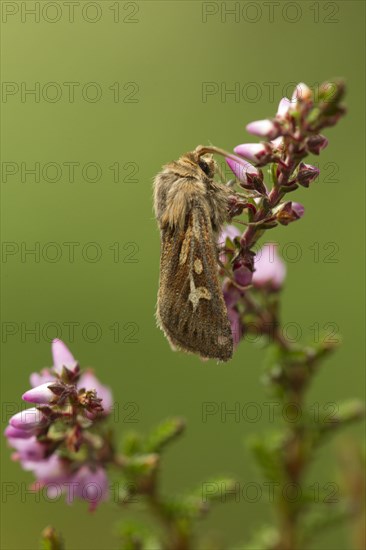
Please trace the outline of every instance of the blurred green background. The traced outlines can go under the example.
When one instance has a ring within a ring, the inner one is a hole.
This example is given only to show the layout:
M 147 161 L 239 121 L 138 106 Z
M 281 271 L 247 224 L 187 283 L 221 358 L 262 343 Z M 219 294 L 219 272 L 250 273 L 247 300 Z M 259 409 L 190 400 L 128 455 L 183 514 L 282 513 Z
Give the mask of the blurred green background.
M 185 491 L 218 474 L 233 475 L 244 485 L 252 481 L 263 482 L 245 442 L 251 436 L 270 428 L 266 404 L 270 400 L 259 382 L 264 351 L 249 342 L 242 343 L 230 364 L 203 363 L 196 357 L 172 352 L 154 320 L 159 260 L 159 237 L 152 209 L 152 179 L 162 164 L 199 145 L 211 143 L 229 149 L 250 139 L 244 124 L 273 114 L 283 93 L 290 94 L 295 82 L 317 83 L 339 75 L 347 80 L 349 113 L 337 127 L 325 131 L 331 143 L 317 160 L 323 173 L 310 190 L 300 189 L 295 198 L 306 206 L 306 215 L 298 223 L 271 231 L 270 240 L 277 240 L 288 259 L 288 275 L 283 297 L 283 321 L 300 327 L 303 341 L 314 341 L 313 324 L 335 323 L 344 338 L 342 348 L 324 365 L 310 394 L 310 403 L 327 403 L 350 397 L 364 397 L 363 238 L 364 206 L 364 37 L 364 3 L 360 1 L 334 2 L 222 2 L 170 1 L 106 2 L 76 2 L 73 17 L 66 3 L 41 1 L 35 9 L 35 2 L 2 2 L 2 236 L 3 240 L 2 289 L 2 419 L 4 426 L 28 386 L 29 373 L 51 364 L 50 340 L 57 336 L 65 341 L 83 366 L 93 365 L 102 381 L 111 386 L 120 411 L 116 428 L 122 433 L 131 428 L 146 431 L 169 414 L 187 418 L 187 433 L 167 454 L 163 468 L 163 489 L 172 492 Z M 32 478 L 10 459 L 10 451 L 2 440 L 2 482 L 19 483 L 17 494 L 2 497 L 2 550 L 33 550 L 43 527 L 51 523 L 64 534 L 69 550 L 118 549 L 118 540 L 113 533 L 117 520 L 132 516 L 109 503 L 101 506 L 91 518 L 84 502 L 69 507 L 62 501 L 46 503 L 25 491 Z M 200 528 L 232 546 L 247 539 L 271 516 L 266 491 L 256 504 L 242 496 L 240 501 L 219 505 Z M 335 444 L 323 448 L 309 474 L 309 483 L 337 481 Z M 263 414 L 259 422 L 216 414 L 202 422 L 204 402 L 218 402 L 219 409 L 258 403 Z M 341 526 L 318 538 L 316 549 L 349 549 L 349 532 Z M 128 403 L 138 404 L 137 423 L 131 425 L 126 419 Z M 39 162 L 39 180 L 24 170 Z M 350 430 L 358 439 L 363 434 L 362 426 Z M 207 82 L 211 83 L 211 95 L 202 95 Z M 75 178 L 69 176 L 70 163 L 74 163 Z M 234 16 L 224 11 L 239 8 Z M 240 95 L 224 93 L 236 88 Z M 25 254 L 34 246 L 39 253 Z M 24 93 L 33 87 L 37 95 Z M 74 246 L 74 261 L 68 252 Z M 27 10 L 40 10 L 33 16 Z

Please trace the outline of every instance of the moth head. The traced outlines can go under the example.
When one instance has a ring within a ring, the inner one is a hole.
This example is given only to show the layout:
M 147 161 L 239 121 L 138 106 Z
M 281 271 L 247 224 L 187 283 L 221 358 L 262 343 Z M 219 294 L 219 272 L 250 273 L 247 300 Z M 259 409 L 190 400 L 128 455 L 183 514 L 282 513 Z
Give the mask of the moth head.
M 191 178 L 195 179 L 199 181 L 203 181 L 207 183 L 213 179 L 216 171 L 216 163 L 213 158 L 214 155 L 196 151 L 192 151 L 181 156 L 178 160 L 166 165 L 167 169 L 180 177 Z
M 213 179 L 215 173 L 216 165 L 212 154 L 200 154 L 196 151 L 188 153 L 182 158 L 180 160 L 189 165 L 192 171 L 192 175 L 199 180 Z

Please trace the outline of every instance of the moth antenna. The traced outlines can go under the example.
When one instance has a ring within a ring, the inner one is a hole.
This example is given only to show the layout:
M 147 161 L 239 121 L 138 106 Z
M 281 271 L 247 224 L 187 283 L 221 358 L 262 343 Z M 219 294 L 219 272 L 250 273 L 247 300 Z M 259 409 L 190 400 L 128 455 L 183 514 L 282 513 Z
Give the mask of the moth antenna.
M 237 162 L 238 161 L 238 157 L 222 149 L 215 146 L 205 146 L 199 145 L 195 150 L 195 152 L 199 155 L 197 156 L 201 156 L 208 153 L 215 154 L 225 157 L 227 157 Z

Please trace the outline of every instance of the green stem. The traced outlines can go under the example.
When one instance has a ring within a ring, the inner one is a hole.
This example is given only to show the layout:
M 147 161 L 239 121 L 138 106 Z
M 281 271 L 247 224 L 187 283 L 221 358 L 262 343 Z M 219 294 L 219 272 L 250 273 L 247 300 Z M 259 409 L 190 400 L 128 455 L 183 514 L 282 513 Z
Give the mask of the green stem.
M 162 526 L 166 536 L 162 542 L 164 550 L 189 550 L 190 546 L 190 539 L 188 534 L 181 531 L 175 517 L 166 510 L 163 502 L 158 493 L 157 486 L 157 478 L 155 473 L 154 478 L 151 483 L 149 491 L 146 495 L 147 503 L 152 513 L 159 521 Z

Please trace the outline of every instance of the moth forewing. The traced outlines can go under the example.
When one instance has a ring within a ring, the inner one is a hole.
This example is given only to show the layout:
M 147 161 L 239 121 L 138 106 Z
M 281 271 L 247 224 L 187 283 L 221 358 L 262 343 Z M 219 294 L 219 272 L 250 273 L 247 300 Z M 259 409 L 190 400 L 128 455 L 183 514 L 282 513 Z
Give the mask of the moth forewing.
M 204 358 L 212 358 L 222 361 L 228 361 L 233 355 L 233 340 L 218 273 L 218 259 L 217 236 L 227 218 L 229 189 L 213 180 L 215 164 L 213 160 L 195 151 L 182 156 L 178 161 L 170 163 L 156 176 L 154 187 L 155 212 L 160 227 L 161 239 L 160 279 L 157 308 L 157 322 L 174 348 L 197 354 Z

